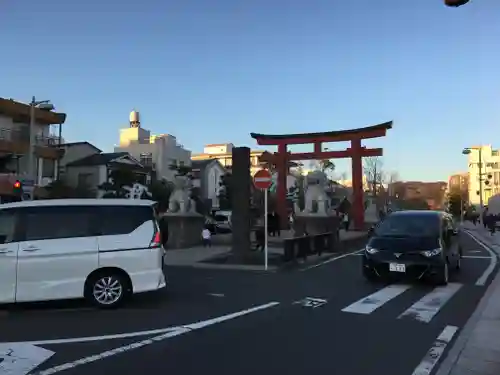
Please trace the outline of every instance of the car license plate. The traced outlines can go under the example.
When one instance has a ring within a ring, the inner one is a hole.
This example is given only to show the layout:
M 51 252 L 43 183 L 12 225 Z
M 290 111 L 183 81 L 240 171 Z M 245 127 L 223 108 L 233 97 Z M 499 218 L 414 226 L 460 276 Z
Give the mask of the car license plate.
M 390 263 L 389 266 L 389 270 L 392 272 L 406 272 L 406 269 L 405 264 Z

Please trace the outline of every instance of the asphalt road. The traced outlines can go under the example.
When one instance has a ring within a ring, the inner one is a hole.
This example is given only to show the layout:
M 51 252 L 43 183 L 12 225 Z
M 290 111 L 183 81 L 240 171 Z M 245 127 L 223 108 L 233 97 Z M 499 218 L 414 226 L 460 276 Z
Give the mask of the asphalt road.
M 461 273 L 454 275 L 449 286 L 437 288 L 422 283 L 386 285 L 367 283 L 360 274 L 360 256 L 352 254 L 309 269 L 272 273 L 182 268 L 169 268 L 170 291 L 136 298 L 131 304 L 117 311 L 100 311 L 83 307 L 81 303 L 38 304 L 0 311 L 0 342 L 32 342 L 23 346 L 43 348 L 55 354 L 35 368 L 32 374 L 99 375 L 137 373 L 191 374 L 196 373 L 231 374 L 329 374 L 370 375 L 377 373 L 388 375 L 411 375 L 424 364 L 428 369 L 439 354 L 446 351 L 475 308 L 497 270 L 491 271 L 491 254 L 464 233 L 461 237 L 464 254 Z M 433 355 L 427 355 L 432 347 Z

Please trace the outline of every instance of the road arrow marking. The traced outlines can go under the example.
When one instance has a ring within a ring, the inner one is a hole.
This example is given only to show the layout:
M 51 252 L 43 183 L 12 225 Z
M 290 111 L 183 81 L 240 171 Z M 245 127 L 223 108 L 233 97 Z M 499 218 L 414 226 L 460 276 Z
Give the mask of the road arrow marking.
M 5 375 L 26 375 L 31 371 L 47 360 L 56 353 L 55 352 L 29 344 L 17 343 L 0 343 L 0 374 Z

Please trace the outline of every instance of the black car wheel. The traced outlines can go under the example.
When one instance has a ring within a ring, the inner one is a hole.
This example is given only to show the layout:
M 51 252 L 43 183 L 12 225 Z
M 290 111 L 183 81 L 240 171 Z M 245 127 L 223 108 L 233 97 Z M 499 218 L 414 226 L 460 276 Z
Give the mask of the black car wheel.
M 447 285 L 449 280 L 449 266 L 447 260 L 444 265 L 439 269 L 437 274 L 436 277 L 436 284 L 441 285 Z

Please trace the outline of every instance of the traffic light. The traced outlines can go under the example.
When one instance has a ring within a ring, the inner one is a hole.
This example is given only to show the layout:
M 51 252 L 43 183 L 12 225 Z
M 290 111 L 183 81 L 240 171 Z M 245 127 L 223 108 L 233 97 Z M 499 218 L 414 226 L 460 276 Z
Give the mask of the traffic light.
M 466 4 L 470 1 L 468 0 L 444 0 L 445 5 L 449 7 L 458 7 Z
M 14 195 L 18 196 L 22 196 L 23 192 L 23 190 L 22 183 L 18 180 L 14 182 L 13 187 L 13 191 Z

